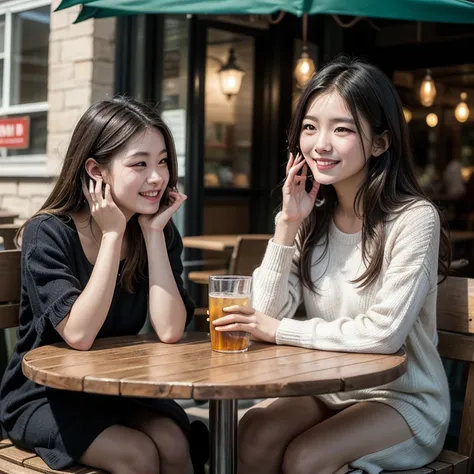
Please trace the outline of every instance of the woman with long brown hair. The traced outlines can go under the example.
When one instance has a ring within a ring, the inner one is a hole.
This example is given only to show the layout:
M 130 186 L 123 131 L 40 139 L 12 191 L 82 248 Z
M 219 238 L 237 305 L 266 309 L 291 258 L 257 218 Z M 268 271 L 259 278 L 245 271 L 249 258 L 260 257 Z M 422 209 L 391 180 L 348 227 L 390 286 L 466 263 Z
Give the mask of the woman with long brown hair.
M 277 219 L 274 237 L 269 243 L 261 265 L 254 275 L 253 308 L 235 306 L 227 308 L 228 316 L 213 322 L 220 331 L 246 331 L 263 341 L 331 351 L 391 354 L 403 347 L 408 357 L 408 371 L 394 382 L 376 388 L 311 397 L 279 399 L 268 405 L 250 410 L 241 420 L 239 436 L 239 474 L 342 474 L 351 470 L 376 474 L 384 470 L 414 469 L 433 461 L 442 449 L 450 414 L 448 384 L 437 349 L 436 300 L 439 268 L 445 273 L 450 260 L 449 244 L 442 217 L 421 191 L 414 174 L 407 129 L 398 95 L 390 80 L 377 68 L 365 62 L 340 58 L 328 64 L 313 77 L 301 94 L 289 132 L 290 158 L 283 190 L 282 210 Z M 293 318 L 301 302 L 305 306 L 306 320 Z
M 22 235 L 22 287 L 20 321 L 16 346 L 2 382 L 0 415 L 3 428 L 16 445 L 36 451 L 52 469 L 62 469 L 78 462 L 113 473 L 166 474 L 191 474 L 196 460 L 191 459 L 189 442 L 194 432 L 183 409 L 175 401 L 112 397 L 56 390 L 37 385 L 22 374 L 21 359 L 32 348 L 63 340 L 75 350 L 88 350 L 96 338 L 137 334 L 143 326 L 148 312 L 151 324 L 162 342 L 171 343 L 179 341 L 187 324 L 193 316 L 194 306 L 183 287 L 181 255 L 182 241 L 171 220 L 186 198 L 177 188 L 177 164 L 175 148 L 169 129 L 154 110 L 136 101 L 117 98 L 96 103 L 85 112 L 74 130 L 57 183 L 42 208 L 24 225 Z M 195 472 L 202 472 L 202 460 Z

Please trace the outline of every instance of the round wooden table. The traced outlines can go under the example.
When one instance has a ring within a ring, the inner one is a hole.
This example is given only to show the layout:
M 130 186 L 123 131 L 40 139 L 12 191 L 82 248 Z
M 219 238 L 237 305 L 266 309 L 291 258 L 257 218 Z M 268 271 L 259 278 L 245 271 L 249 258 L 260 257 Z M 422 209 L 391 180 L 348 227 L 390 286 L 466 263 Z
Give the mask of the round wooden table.
M 202 250 L 225 251 L 233 250 L 237 243 L 239 235 L 229 234 L 231 235 L 211 235 L 189 236 L 182 238 L 184 247 Z M 273 234 L 251 234 L 256 237 L 260 236 L 270 240 L 273 236 Z
M 212 474 L 234 474 L 236 467 L 237 399 L 248 399 L 311 395 L 347 391 L 382 385 L 394 380 L 406 372 L 406 358 L 403 352 L 392 355 L 341 353 L 313 350 L 296 347 L 271 345 L 253 342 L 246 353 L 228 354 L 213 352 L 210 347 L 210 340 L 205 333 L 187 332 L 179 344 L 163 344 L 153 335 L 145 335 L 97 340 L 89 351 L 75 351 L 64 343 L 40 347 L 29 352 L 23 359 L 22 366 L 24 374 L 36 383 L 55 388 L 121 396 L 134 396 L 183 399 L 210 400 L 211 468 Z

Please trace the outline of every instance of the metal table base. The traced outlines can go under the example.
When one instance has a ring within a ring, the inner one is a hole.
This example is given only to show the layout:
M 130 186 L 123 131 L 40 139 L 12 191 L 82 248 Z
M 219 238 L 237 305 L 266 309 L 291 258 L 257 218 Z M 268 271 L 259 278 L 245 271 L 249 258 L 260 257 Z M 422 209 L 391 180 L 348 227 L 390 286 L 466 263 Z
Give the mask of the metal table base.
M 210 469 L 210 474 L 235 474 L 237 470 L 237 437 L 238 415 L 238 407 L 237 400 L 210 400 L 210 434 L 211 438 Z

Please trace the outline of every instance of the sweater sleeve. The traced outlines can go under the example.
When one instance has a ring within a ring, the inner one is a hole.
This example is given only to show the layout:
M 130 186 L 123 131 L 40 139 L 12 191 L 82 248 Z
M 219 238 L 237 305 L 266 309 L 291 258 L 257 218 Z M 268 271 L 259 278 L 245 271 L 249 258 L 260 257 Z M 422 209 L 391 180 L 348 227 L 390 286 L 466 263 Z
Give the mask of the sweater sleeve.
M 436 279 L 440 232 L 439 216 L 431 205 L 426 204 L 409 210 L 399 217 L 392 230 L 395 239 L 390 254 L 383 257 L 389 259 L 388 268 L 383 276 L 382 285 L 376 294 L 374 303 L 365 311 L 352 318 L 342 314 L 337 319 L 328 322 L 318 317 L 304 321 L 283 319 L 277 332 L 276 339 L 277 344 L 287 344 L 323 350 L 355 352 L 382 353 L 390 354 L 395 352 L 401 348 L 413 327 L 430 291 L 436 291 Z
M 264 257 L 261 266 L 254 271 L 253 278 L 253 286 L 252 305 L 256 310 L 271 316 L 277 319 L 288 318 L 292 318 L 302 301 L 302 289 L 297 274 L 297 269 L 294 258 L 297 258 L 296 253 L 296 246 L 289 247 L 275 244 L 270 240 Z

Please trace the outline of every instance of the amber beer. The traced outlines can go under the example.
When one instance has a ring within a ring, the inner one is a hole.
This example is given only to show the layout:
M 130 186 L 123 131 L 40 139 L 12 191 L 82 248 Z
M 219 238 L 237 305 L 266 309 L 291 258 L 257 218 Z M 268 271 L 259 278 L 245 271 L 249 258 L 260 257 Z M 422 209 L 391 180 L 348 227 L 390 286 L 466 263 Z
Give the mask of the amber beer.
M 249 337 L 248 333 L 239 331 L 225 332 L 216 331 L 211 322 L 230 313 L 224 313 L 223 308 L 234 305 L 247 306 L 249 305 L 249 297 L 222 296 L 220 293 L 215 294 L 209 293 L 209 307 L 211 343 L 212 350 L 223 352 L 243 352 L 248 348 L 249 342 Z
M 211 322 L 229 314 L 224 312 L 223 308 L 235 305 L 244 306 L 249 306 L 250 298 L 251 277 L 237 276 L 211 276 L 209 283 L 209 313 L 211 344 L 212 349 L 219 352 L 243 352 L 247 350 L 249 345 L 249 333 L 238 331 L 225 332 L 217 331 Z

